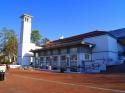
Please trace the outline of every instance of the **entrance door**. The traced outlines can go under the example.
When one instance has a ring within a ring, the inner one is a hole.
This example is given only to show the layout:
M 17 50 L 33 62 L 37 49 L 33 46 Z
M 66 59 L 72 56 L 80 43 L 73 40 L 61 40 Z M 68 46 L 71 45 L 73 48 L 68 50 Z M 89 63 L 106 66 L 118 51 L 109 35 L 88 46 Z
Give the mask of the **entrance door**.
M 35 63 L 35 68 L 38 68 L 39 66 L 39 62 L 40 62 L 38 58 L 36 58 Z
M 51 62 L 50 57 L 46 57 L 46 66 L 50 66 L 51 64 Z
M 44 57 L 40 57 L 40 68 L 43 68 L 44 66 Z
M 66 71 L 66 65 L 67 59 L 66 61 L 66 56 L 64 55 L 65 56 L 61 56 L 61 68 L 64 68 Z
M 77 72 L 77 55 L 71 55 L 70 59 L 70 63 L 71 71 L 73 72 Z
M 53 59 L 53 69 L 56 70 L 58 69 L 58 56 L 54 56 Z

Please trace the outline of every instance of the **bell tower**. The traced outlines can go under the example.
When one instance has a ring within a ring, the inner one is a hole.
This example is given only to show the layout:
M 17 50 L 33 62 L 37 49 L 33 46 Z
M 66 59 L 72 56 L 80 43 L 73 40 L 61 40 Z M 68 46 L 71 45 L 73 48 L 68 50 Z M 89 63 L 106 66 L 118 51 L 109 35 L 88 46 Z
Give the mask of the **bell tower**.
M 31 28 L 32 20 L 32 16 L 31 16 L 27 14 L 23 14 L 20 18 L 21 18 L 21 27 L 20 40 L 18 46 L 18 57 L 17 61 L 19 62 L 16 62 L 20 65 L 24 66 L 28 66 L 30 63 L 30 58 L 32 55 L 33 54 L 29 51 L 33 48 L 30 46 L 33 46 L 30 41 L 31 35 Z
M 27 14 L 23 14 L 20 18 L 21 18 L 21 32 L 20 41 L 21 39 L 20 43 L 30 43 L 31 32 L 31 28 L 32 16 L 31 16 Z

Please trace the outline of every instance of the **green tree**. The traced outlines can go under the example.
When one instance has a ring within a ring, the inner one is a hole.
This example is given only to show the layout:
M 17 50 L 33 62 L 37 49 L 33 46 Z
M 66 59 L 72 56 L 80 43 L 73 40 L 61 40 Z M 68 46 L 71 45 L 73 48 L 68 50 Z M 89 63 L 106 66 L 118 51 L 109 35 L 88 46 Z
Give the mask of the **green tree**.
M 44 43 L 44 44 L 50 41 L 47 37 L 46 37 L 42 39 Z
M 0 59 L 1 63 L 3 60 L 4 62 L 7 61 L 14 60 L 15 62 L 17 55 L 17 50 L 18 44 L 16 35 L 14 31 L 14 30 L 6 28 L 4 28 L 0 30 L 0 47 L 1 53 L 0 57 L 1 55 Z
M 18 42 L 17 41 L 16 35 L 12 35 L 14 36 L 9 37 L 7 42 L 6 43 L 4 47 L 5 55 L 9 57 L 7 58 L 12 61 L 16 61 L 17 55 Z
M 39 32 L 39 30 L 33 30 L 31 34 L 31 42 L 34 43 L 35 43 L 42 38 Z

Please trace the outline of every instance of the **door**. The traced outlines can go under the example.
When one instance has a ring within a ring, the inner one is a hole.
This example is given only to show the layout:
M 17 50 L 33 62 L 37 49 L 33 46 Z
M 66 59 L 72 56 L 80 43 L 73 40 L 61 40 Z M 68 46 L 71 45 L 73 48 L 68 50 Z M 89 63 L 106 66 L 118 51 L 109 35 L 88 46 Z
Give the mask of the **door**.
M 65 68 L 63 69 L 66 70 L 67 60 L 66 59 L 66 55 L 62 55 L 64 56 L 61 56 L 61 68 Z
M 58 69 L 58 56 L 54 56 L 53 59 L 53 69 L 56 70 Z
M 71 55 L 70 58 L 70 67 L 72 72 L 77 72 L 77 55 Z
M 43 68 L 44 66 L 44 57 L 40 57 L 40 68 Z
M 46 57 L 46 66 L 50 66 L 51 64 L 51 62 L 50 57 Z

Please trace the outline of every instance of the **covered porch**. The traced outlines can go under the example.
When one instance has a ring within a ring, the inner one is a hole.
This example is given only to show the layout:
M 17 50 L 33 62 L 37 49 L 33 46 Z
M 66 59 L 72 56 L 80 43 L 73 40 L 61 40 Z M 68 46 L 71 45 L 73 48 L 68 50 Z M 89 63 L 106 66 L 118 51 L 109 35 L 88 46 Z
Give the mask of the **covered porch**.
M 34 56 L 33 60 L 34 58 L 33 64 L 32 66 L 36 68 L 44 69 L 49 70 L 58 70 L 62 69 L 67 72 L 86 72 L 84 71 L 88 68 L 85 67 L 85 62 L 93 62 L 92 59 L 92 50 L 95 45 L 88 43 L 84 42 L 80 40 L 81 41 L 77 41 L 63 44 L 61 44 L 45 47 L 41 48 L 43 49 L 36 50 L 32 50 L 33 54 L 34 52 Z

